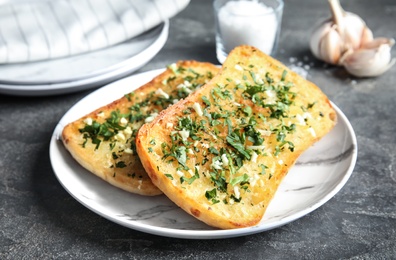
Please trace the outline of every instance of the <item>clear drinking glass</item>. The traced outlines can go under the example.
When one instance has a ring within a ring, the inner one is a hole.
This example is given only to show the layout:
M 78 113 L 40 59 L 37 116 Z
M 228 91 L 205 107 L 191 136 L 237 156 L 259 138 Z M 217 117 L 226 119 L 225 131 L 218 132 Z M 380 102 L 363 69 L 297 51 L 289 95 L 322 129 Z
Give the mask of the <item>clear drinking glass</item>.
M 216 24 L 216 52 L 219 62 L 223 63 L 230 51 L 237 46 L 245 44 L 256 47 L 265 53 L 273 56 L 276 51 L 280 32 L 283 9 L 284 4 L 282 0 L 214 0 L 214 8 Z

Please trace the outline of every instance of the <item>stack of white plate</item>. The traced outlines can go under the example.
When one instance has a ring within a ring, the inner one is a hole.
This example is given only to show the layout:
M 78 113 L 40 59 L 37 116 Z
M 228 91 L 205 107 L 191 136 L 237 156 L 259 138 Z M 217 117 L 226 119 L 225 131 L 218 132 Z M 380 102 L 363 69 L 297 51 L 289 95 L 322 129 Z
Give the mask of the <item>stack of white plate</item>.
M 139 69 L 154 57 L 161 49 L 164 45 L 168 37 L 169 27 L 169 20 L 154 28 L 130 40 L 114 46 L 96 51 L 65 58 L 36 62 L 9 64 L 0 65 L 0 93 L 4 94 L 24 96 L 37 96 L 63 94 L 98 87 L 115 80 L 123 77 Z

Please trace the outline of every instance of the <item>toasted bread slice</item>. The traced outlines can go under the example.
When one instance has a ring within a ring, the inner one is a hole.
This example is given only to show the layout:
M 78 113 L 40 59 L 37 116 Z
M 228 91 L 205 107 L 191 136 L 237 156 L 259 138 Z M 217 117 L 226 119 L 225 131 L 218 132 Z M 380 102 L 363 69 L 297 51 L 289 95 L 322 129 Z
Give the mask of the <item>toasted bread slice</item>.
M 169 66 L 167 70 L 155 78 L 150 82 L 110 104 L 106 105 L 67 125 L 63 130 L 62 139 L 65 146 L 71 154 L 83 167 L 113 185 L 129 192 L 145 195 L 156 195 L 162 193 L 151 181 L 142 167 L 135 148 L 135 136 L 141 125 L 151 120 L 162 110 L 180 99 L 184 98 L 190 93 L 201 86 L 220 70 L 210 63 L 203 63 L 192 61 L 181 61 L 176 64 Z
M 336 120 L 336 114 L 327 98 L 317 86 L 296 74 L 277 61 L 252 47 L 242 46 L 232 51 L 223 65 L 221 72 L 203 87 L 185 99 L 161 112 L 157 118 L 139 130 L 136 140 L 137 150 L 143 165 L 153 182 L 157 186 L 174 202 L 188 213 L 211 226 L 226 229 L 253 226 L 259 222 L 283 178 L 295 162 L 300 154 L 332 129 Z

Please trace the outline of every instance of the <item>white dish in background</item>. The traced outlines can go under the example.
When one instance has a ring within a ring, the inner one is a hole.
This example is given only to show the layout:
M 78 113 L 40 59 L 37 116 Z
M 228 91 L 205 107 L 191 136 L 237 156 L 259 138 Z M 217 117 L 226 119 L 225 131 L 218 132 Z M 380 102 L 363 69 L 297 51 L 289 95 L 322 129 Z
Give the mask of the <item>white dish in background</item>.
M 129 228 L 153 234 L 170 237 L 193 239 L 212 239 L 242 236 L 265 231 L 284 225 L 301 217 L 313 211 L 331 199 L 345 184 L 351 175 L 356 162 L 357 154 L 357 144 L 355 134 L 348 120 L 339 108 L 334 105 L 338 118 L 338 122 L 334 129 L 321 140 L 305 152 L 298 160 L 296 164 L 284 179 L 262 220 L 257 226 L 230 230 L 219 230 L 208 226 L 189 215 L 179 208 L 165 196 L 146 197 L 129 193 L 112 186 L 89 172 L 79 165 L 65 149 L 59 137 L 64 126 L 70 122 L 105 104 L 109 103 L 149 81 L 164 70 L 154 70 L 123 79 L 108 85 L 95 91 L 77 103 L 65 114 L 56 127 L 50 142 L 50 157 L 53 169 L 57 178 L 62 185 L 75 199 L 94 212 L 114 222 Z
M 169 29 L 169 20 L 158 26 L 126 42 L 107 48 L 92 52 L 65 58 L 37 62 L 0 65 L 0 94 L 4 94 L 24 96 L 28 96 L 51 95 L 69 93 L 96 87 L 110 82 L 125 76 L 139 69 L 154 57 L 162 48 L 167 41 Z

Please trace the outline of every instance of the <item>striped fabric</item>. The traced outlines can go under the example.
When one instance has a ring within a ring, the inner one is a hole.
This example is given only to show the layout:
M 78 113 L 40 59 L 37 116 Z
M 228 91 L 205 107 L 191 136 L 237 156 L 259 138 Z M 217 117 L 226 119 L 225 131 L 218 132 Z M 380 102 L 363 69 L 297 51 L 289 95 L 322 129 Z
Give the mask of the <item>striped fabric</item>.
M 83 53 L 114 45 L 136 36 L 170 18 L 186 7 L 190 0 L 33 0 L 11 0 L 0 5 L 0 63 L 9 63 L 26 62 L 57 58 Z

